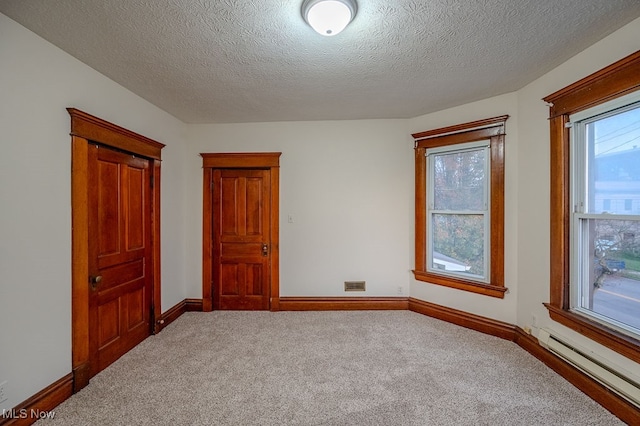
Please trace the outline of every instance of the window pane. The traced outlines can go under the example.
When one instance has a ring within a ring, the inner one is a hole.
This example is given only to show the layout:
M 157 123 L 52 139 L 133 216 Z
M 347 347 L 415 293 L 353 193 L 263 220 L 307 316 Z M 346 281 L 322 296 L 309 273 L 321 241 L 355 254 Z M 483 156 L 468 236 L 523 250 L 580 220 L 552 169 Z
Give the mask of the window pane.
M 433 248 L 432 255 L 432 268 L 459 273 L 484 276 L 484 215 L 436 214 L 432 214 L 432 233 Z
M 434 210 L 450 210 L 459 211 L 472 210 L 476 211 L 485 209 L 485 196 L 484 192 L 485 180 L 485 148 L 475 150 L 434 155 Z
M 598 314 L 617 321 L 635 329 L 634 333 L 640 333 L 640 221 L 601 219 L 583 219 L 581 228 L 583 236 L 582 253 L 583 265 L 587 265 L 582 275 L 580 306 Z
M 633 109 L 592 122 L 586 125 L 586 135 L 587 151 L 589 156 L 588 163 L 593 162 L 590 166 L 589 181 L 587 185 L 588 197 L 588 213 L 640 214 L 640 106 Z

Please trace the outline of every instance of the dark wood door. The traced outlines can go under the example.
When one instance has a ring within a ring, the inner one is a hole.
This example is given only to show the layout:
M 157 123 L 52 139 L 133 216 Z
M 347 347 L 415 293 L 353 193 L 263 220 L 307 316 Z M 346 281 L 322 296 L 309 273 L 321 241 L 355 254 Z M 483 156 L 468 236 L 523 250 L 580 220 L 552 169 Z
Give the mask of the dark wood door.
M 91 287 L 89 299 L 89 345 L 92 376 L 103 369 L 150 335 L 152 285 L 150 268 L 152 252 L 151 237 L 152 197 L 149 160 L 91 144 L 89 148 L 88 174 L 89 192 L 88 202 L 89 220 L 89 283 Z
M 270 297 L 270 260 L 271 256 L 270 225 L 270 171 L 261 169 L 215 169 L 212 174 L 213 228 L 213 253 L 212 268 L 214 309 L 239 310 L 268 310 Z

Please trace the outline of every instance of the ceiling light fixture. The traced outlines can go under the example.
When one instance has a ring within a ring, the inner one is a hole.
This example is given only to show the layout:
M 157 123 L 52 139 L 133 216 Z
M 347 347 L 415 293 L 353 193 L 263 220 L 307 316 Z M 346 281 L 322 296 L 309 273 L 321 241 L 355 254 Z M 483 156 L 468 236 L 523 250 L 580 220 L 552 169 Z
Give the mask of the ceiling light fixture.
M 302 15 L 305 21 L 318 33 L 325 36 L 333 36 L 341 32 L 354 18 L 357 10 L 357 5 L 355 0 L 305 0 L 302 4 Z

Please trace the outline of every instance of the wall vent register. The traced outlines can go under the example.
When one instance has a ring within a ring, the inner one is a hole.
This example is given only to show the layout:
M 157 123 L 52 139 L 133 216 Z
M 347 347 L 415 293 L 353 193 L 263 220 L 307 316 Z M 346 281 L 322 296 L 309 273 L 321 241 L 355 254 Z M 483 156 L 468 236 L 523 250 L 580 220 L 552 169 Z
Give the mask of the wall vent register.
M 365 281 L 345 281 L 344 284 L 344 290 L 345 292 L 358 291 L 366 291 L 366 285 Z

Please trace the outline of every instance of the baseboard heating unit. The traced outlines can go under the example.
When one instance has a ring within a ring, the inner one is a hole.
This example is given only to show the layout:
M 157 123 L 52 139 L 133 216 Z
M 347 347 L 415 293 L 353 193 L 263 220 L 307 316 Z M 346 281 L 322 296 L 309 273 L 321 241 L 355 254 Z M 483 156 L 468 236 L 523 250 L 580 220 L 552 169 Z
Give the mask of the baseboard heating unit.
M 554 334 L 552 331 L 545 329 L 540 329 L 538 333 L 538 340 L 541 346 L 547 349 L 609 388 L 635 405 L 640 408 L 640 380 L 619 367 L 612 367 L 599 357 L 587 350 L 581 348 L 569 342 L 569 340 Z

